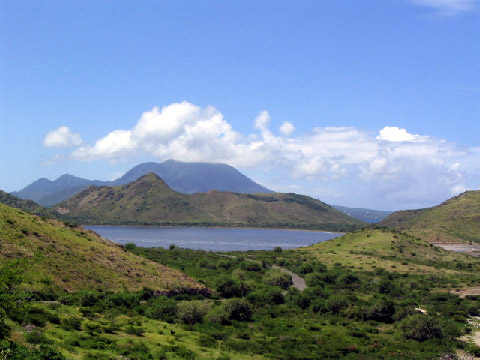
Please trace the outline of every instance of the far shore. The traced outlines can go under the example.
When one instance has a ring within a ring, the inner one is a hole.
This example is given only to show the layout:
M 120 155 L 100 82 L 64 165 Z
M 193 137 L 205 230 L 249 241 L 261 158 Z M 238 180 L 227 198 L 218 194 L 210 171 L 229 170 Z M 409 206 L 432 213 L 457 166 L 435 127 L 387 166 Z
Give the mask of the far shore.
M 285 228 L 279 227 L 258 227 L 236 226 L 217 226 L 195 225 L 187 225 L 183 224 L 179 225 L 150 225 L 110 224 L 81 224 L 78 226 L 86 227 L 90 226 L 103 227 L 121 227 L 144 228 L 169 228 L 173 229 L 178 228 L 194 228 L 217 229 L 224 229 L 265 230 L 278 230 L 297 231 L 318 232 L 332 234 L 338 234 L 342 236 L 348 233 L 346 232 L 342 232 L 328 231 L 316 229 Z

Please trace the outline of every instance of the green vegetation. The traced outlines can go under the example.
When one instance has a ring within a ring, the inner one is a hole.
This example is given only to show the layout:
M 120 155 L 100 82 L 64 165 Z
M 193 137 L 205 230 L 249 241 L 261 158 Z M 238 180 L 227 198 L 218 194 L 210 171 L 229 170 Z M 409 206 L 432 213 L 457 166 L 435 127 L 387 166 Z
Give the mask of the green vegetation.
M 166 291 L 181 288 L 199 288 L 203 287 L 180 272 L 135 256 L 127 252 L 120 246 L 101 238 L 95 233 L 70 224 L 46 218 L 41 218 L 13 208 L 0 204 L 0 262 L 12 259 L 23 259 L 28 269 L 24 276 L 24 285 L 30 290 L 44 294 L 44 300 L 50 300 L 48 293 L 54 293 L 60 290 L 65 291 L 73 291 L 81 289 L 138 290 L 145 286 L 149 287 L 158 291 Z
M 2 205 L 0 209 L 0 231 L 2 264 L 0 268 L 0 353 L 3 359 L 311 359 L 435 359 L 453 355 L 460 349 L 472 353 L 480 353 L 480 348 L 462 339 L 474 330 L 468 323 L 469 317 L 480 315 L 480 296 L 461 297 L 455 294 L 465 288 L 479 286 L 480 259 L 445 251 L 410 235 L 385 229 L 371 229 L 354 232 L 337 239 L 300 249 L 219 253 L 181 249 L 172 245 L 168 248 L 141 248 L 131 244 L 120 247 L 105 241 L 79 227 L 36 217 Z M 304 277 L 307 286 L 304 291 L 287 270 Z M 75 280 L 61 281 L 71 269 L 75 269 Z M 128 276 L 128 269 L 136 269 L 138 275 Z M 71 257 L 64 257 L 67 248 Z
M 394 212 L 379 224 L 407 232 L 415 236 L 430 242 L 480 242 L 480 191 L 468 191 L 437 206 L 427 209 L 413 210 Z
M 55 210 L 63 214 L 63 218 L 76 223 L 89 224 L 157 225 L 208 226 L 314 229 L 328 231 L 349 231 L 358 229 L 365 224 L 342 213 L 322 202 L 309 197 L 295 194 L 247 194 L 213 191 L 191 195 L 178 193 L 171 189 L 155 174 L 149 173 L 141 178 L 124 186 L 110 187 L 90 187 L 72 198 L 56 206 Z
M 39 205 L 31 200 L 25 200 L 9 194 L 1 190 L 0 191 L 0 203 L 12 207 L 17 208 L 35 215 L 53 218 L 58 218 L 58 213 L 54 211 L 45 208 Z

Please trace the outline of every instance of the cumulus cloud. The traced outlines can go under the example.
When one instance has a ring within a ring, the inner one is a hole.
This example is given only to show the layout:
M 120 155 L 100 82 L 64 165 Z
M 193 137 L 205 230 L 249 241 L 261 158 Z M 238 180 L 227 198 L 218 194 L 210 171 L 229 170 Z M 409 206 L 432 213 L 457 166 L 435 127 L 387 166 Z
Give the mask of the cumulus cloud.
M 418 135 L 413 135 L 409 133 L 404 129 L 401 129 L 397 127 L 389 127 L 387 126 L 380 130 L 379 134 L 376 138 L 380 140 L 383 140 L 395 142 L 414 141 L 418 139 Z
M 115 130 L 99 139 L 91 146 L 82 144 L 70 155 L 75 159 L 87 161 L 98 159 L 116 161 L 142 154 L 149 154 L 161 161 L 168 159 L 190 162 L 223 162 L 242 169 L 259 169 L 263 171 L 280 169 L 296 180 L 333 184 L 344 179 L 370 184 L 378 196 L 394 200 L 403 197 L 423 197 L 432 199 L 457 193 L 467 188 L 464 163 L 473 163 L 472 151 L 461 150 L 455 144 L 428 136 L 411 134 L 407 130 L 392 126 L 386 126 L 375 135 L 355 127 L 318 127 L 305 134 L 291 136 L 295 126 L 287 121 L 281 125 L 279 136 L 270 131 L 270 114 L 266 111 L 260 112 L 253 122 L 253 133 L 241 134 L 235 131 L 218 110 L 212 106 L 203 108 L 187 102 L 172 104 L 145 112 L 131 129 Z
M 71 132 L 70 128 L 63 126 L 49 132 L 48 132 L 44 140 L 44 145 L 47 147 L 62 147 L 77 146 L 83 143 L 80 135 L 76 133 Z
M 434 9 L 437 13 L 441 15 L 445 15 L 449 16 L 459 14 L 459 13 L 473 10 L 476 6 L 478 0 L 410 0 L 414 4 Z

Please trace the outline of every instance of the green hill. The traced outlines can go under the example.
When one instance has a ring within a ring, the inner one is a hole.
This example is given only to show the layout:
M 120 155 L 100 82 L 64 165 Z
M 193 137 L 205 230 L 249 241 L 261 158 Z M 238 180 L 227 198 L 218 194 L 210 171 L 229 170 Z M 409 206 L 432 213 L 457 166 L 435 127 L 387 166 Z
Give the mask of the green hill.
M 12 207 L 20 209 L 35 215 L 51 217 L 57 217 L 58 213 L 45 208 L 39 205 L 31 200 L 21 199 L 17 197 L 0 190 L 0 203 Z
M 38 217 L 0 203 L 0 262 L 10 259 L 25 259 L 27 263 L 26 281 L 28 286 L 35 290 L 50 288 L 55 291 L 59 289 L 70 291 L 82 289 L 102 289 L 114 291 L 125 290 L 138 290 L 144 287 L 148 287 L 156 291 L 165 291 L 181 288 L 201 288 L 202 286 L 180 272 L 138 257 L 124 251 L 122 247 L 100 237 L 93 232 L 52 219 Z
M 402 211 L 396 212 L 384 219 L 380 224 L 386 226 L 396 229 L 405 231 L 430 242 L 480 242 L 480 191 L 468 191 L 448 200 L 437 206 L 426 209 Z
M 350 233 L 344 236 L 297 250 L 309 253 L 322 262 L 331 266 L 335 265 L 363 271 L 372 271 L 380 268 L 393 272 L 416 274 L 434 274 L 441 270 L 442 276 L 458 276 L 460 271 L 471 278 L 477 278 L 477 270 L 480 265 L 480 259 L 472 256 L 445 250 L 413 236 L 393 230 L 383 229 L 367 229 Z M 475 264 L 475 270 L 471 267 Z
M 348 231 L 360 228 L 364 223 L 348 216 L 319 201 L 309 197 L 295 194 L 244 194 L 229 192 L 210 191 L 206 193 L 184 194 L 176 192 L 155 174 L 150 173 L 127 185 L 112 187 L 91 187 L 53 208 L 67 218 L 83 224 L 113 224 L 215 226 L 262 227 L 303 228 L 330 231 Z

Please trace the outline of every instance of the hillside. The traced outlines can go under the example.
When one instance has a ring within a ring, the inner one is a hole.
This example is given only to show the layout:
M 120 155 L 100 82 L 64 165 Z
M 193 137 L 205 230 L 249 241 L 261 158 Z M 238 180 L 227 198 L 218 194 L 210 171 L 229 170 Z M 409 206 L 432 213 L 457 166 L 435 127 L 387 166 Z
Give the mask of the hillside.
M 113 181 L 88 180 L 67 174 L 61 176 L 53 181 L 43 178 L 37 180 L 19 191 L 11 193 L 13 195 L 25 199 L 33 200 L 44 206 L 53 206 L 65 200 L 92 185 L 99 186 L 113 186 L 124 185 L 133 181 L 150 172 L 157 174 L 173 189 L 182 193 L 189 193 L 206 192 L 211 190 L 228 191 L 243 193 L 270 193 L 270 190 L 256 183 L 231 166 L 224 164 L 202 163 L 189 163 L 169 160 L 162 163 L 144 163 L 137 165 L 121 177 Z
M 381 268 L 393 272 L 417 274 L 433 274 L 442 271 L 442 276 L 457 276 L 461 270 L 464 275 L 473 279 L 478 279 L 477 270 L 480 266 L 480 259 L 471 256 L 442 249 L 410 235 L 387 229 L 368 229 L 350 233 L 344 236 L 297 250 L 316 256 L 317 260 L 331 266 L 335 265 L 358 270 L 369 271 Z M 475 269 L 471 268 L 475 263 Z M 468 266 L 465 264 L 473 264 Z
M 52 217 L 56 217 L 58 214 L 43 207 L 34 202 L 35 201 L 29 200 L 21 199 L 17 197 L 0 190 L 0 203 L 8 206 L 20 209 L 35 215 Z
M 379 224 L 400 230 L 404 230 L 429 242 L 480 242 L 480 191 L 469 191 L 452 198 L 437 206 L 431 208 L 425 209 L 396 212 L 385 219 Z
M 316 229 L 328 231 L 346 231 L 360 228 L 363 223 L 344 214 L 319 201 L 306 196 L 294 194 L 244 194 L 229 192 L 208 191 L 208 193 L 188 194 L 177 193 L 155 174 L 150 173 L 127 185 L 115 187 L 91 187 L 53 208 L 66 217 L 83 224 L 127 224 L 150 225 L 192 225 L 303 228 Z
M 30 287 L 37 289 L 51 288 L 55 290 L 59 289 L 71 291 L 82 289 L 108 289 L 112 291 L 128 290 L 138 290 L 144 287 L 148 287 L 158 291 L 164 291 L 179 288 L 202 288 L 199 284 L 178 271 L 169 268 L 140 258 L 124 251 L 120 246 L 101 238 L 93 232 L 55 220 L 38 217 L 0 203 L 0 258 L 2 262 L 8 259 L 26 259 L 27 265 L 26 280 Z

